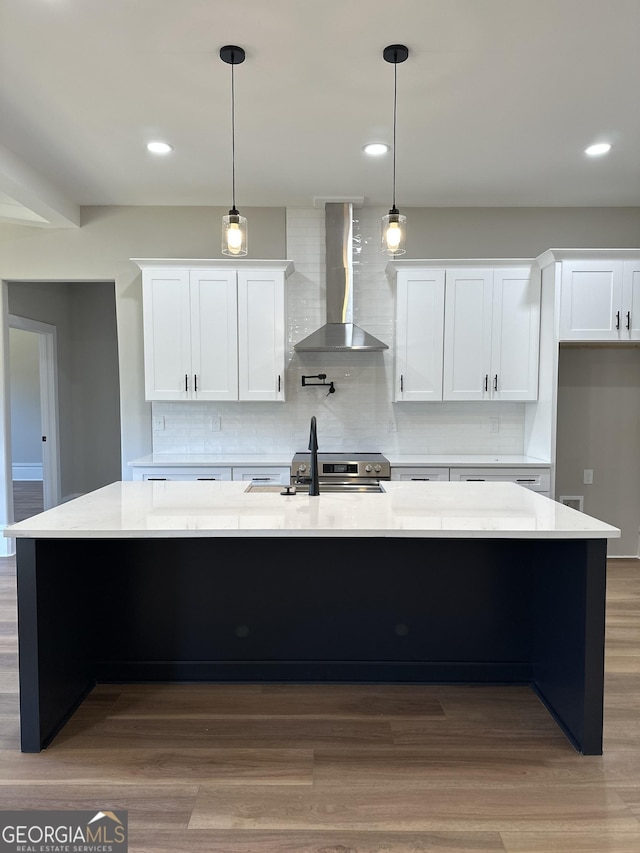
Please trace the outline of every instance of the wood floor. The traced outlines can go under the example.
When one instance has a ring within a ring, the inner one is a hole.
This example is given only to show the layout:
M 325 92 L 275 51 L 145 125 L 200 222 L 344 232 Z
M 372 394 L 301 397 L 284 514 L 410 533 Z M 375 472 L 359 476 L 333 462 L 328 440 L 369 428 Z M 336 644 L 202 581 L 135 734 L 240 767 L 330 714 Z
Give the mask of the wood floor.
M 19 753 L 14 559 L 0 559 L 0 809 L 128 809 L 132 853 L 455 853 L 640 853 L 640 561 L 610 560 L 608 588 L 604 756 L 583 758 L 574 751 L 534 695 L 526 688 L 454 686 L 220 685 L 103 685 L 94 691 L 47 751 L 36 755 Z
M 14 521 L 18 522 L 31 517 L 43 511 L 43 481 L 13 481 Z

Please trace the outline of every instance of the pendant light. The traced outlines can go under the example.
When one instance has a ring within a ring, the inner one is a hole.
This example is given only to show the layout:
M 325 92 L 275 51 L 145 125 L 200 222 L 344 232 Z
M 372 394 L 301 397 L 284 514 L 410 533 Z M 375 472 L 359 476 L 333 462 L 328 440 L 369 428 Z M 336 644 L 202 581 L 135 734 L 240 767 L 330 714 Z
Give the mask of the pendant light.
M 235 100 L 234 77 L 234 66 L 242 63 L 245 59 L 245 51 L 241 47 L 230 45 L 220 48 L 220 58 L 226 63 L 231 65 L 232 145 L 232 207 L 227 215 L 222 217 L 222 244 L 221 248 L 222 254 L 236 257 L 247 255 L 247 219 L 240 215 L 235 203 Z
M 385 47 L 383 51 L 384 60 L 394 65 L 394 91 L 393 114 L 393 197 L 392 206 L 388 214 L 382 217 L 381 230 L 381 251 L 392 256 L 402 255 L 406 252 L 405 244 L 406 236 L 406 216 L 400 214 L 396 206 L 396 126 L 397 104 L 397 64 L 407 60 L 409 52 L 407 46 L 396 44 Z

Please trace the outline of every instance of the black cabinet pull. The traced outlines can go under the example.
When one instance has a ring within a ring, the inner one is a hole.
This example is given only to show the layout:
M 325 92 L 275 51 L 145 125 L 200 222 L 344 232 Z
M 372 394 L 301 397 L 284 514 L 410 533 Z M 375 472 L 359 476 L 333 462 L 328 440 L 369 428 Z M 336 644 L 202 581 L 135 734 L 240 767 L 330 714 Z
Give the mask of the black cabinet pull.
M 497 391 L 498 389 L 498 377 L 497 373 L 494 377 L 494 386 L 493 384 L 494 391 Z
M 466 481 L 469 482 L 483 482 L 486 480 L 483 478 L 466 478 Z
M 402 394 L 404 390 L 404 379 L 403 374 L 401 374 L 400 379 L 400 390 Z
M 281 377 L 282 376 L 278 375 L 278 393 L 280 393 L 281 389 Z
M 626 325 L 626 329 L 629 330 L 631 329 L 631 312 L 627 310 L 626 315 L 627 320 Z
M 185 392 L 188 392 L 188 374 L 185 374 Z
M 214 481 L 218 479 L 215 477 L 200 477 L 196 479 L 199 481 Z
M 411 481 L 430 481 L 431 478 L 427 477 L 413 477 L 412 476 Z
M 488 390 L 488 374 L 485 374 L 484 387 L 484 391 L 487 392 Z
M 194 390 L 197 394 L 198 388 L 197 380 L 197 376 L 195 373 L 194 376 Z
M 617 311 L 616 314 L 616 329 L 619 330 L 620 328 L 620 311 Z
M 150 481 L 165 481 L 168 479 L 165 477 L 148 477 L 147 480 Z
M 516 482 L 519 483 L 535 483 L 537 479 L 533 478 L 528 478 L 530 479 L 522 478 L 516 478 Z

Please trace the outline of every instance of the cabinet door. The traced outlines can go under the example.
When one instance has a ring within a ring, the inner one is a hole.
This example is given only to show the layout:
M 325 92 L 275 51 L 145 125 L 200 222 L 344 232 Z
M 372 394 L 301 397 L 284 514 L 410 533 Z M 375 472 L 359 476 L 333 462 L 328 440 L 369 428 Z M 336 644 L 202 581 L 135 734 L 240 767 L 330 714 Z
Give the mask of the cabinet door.
M 445 298 L 444 371 L 443 400 L 477 400 L 490 399 L 489 373 L 490 369 L 493 269 L 452 269 L 446 271 Z
M 429 467 L 425 466 L 405 467 L 397 467 L 391 466 L 391 480 L 396 481 L 446 482 L 449 482 L 449 467 Z
M 538 395 L 539 325 L 540 307 L 540 278 L 538 273 L 526 268 L 494 269 L 493 288 L 493 308 L 491 352 L 490 388 L 492 399 L 498 400 L 521 401 L 536 400 Z
M 192 385 L 190 327 L 189 271 L 185 269 L 150 269 L 143 270 L 143 316 L 145 383 L 145 396 L 146 400 L 175 401 L 191 399 Z
M 192 270 L 190 275 L 192 399 L 205 400 L 238 400 L 237 337 L 237 288 L 235 271 L 213 270 Z
M 623 261 L 592 261 L 562 261 L 560 321 L 560 340 L 601 341 L 616 341 L 620 339 L 620 331 L 623 325 L 622 312 Z
M 284 273 L 258 270 L 238 272 L 238 355 L 239 399 L 252 401 L 285 401 L 284 379 L 285 357 L 285 308 Z
M 640 261 L 625 261 L 624 266 L 622 308 L 622 319 L 621 323 L 623 339 L 632 340 L 640 340 Z
M 395 367 L 395 401 L 442 401 L 442 386 L 445 278 L 444 270 L 428 270 L 420 271 L 400 270 L 397 275 Z

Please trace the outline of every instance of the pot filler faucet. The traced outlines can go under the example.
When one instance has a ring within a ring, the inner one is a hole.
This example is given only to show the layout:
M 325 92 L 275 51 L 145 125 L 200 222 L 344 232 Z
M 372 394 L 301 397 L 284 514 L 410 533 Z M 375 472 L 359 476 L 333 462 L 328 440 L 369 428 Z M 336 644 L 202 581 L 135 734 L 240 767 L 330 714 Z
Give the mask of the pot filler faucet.
M 318 447 L 317 436 L 316 417 L 312 415 L 310 426 L 310 436 L 308 448 L 310 452 L 310 475 L 309 496 L 319 496 L 318 461 Z

